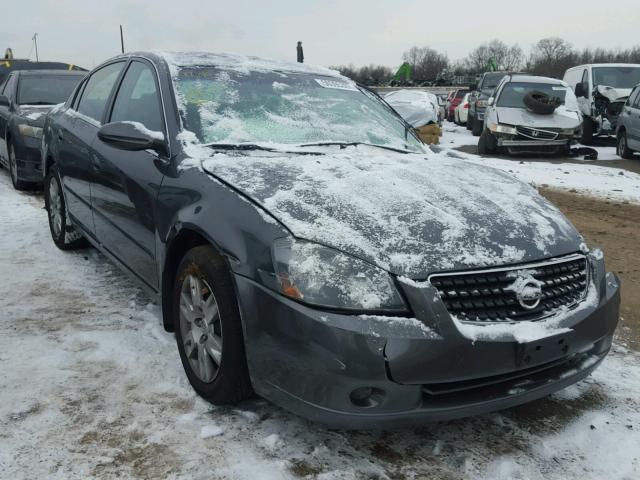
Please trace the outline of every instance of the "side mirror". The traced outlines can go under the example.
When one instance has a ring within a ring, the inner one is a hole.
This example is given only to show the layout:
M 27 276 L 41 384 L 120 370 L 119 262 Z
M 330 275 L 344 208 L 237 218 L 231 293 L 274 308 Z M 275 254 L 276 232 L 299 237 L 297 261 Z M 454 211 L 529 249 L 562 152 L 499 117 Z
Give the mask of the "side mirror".
M 121 121 L 123 122 L 114 122 L 103 125 L 99 130 L 97 135 L 99 139 L 115 148 L 129 151 L 154 150 L 162 154 L 167 154 L 166 141 L 163 133 L 149 130 L 142 124 L 134 122 Z
M 492 106 L 493 105 L 495 101 L 494 97 L 490 97 L 487 101 L 487 105 L 490 106 Z
M 0 95 L 0 107 L 5 107 L 9 108 L 11 104 L 8 98 L 4 95 Z
M 586 84 L 582 82 L 577 84 L 576 83 L 575 92 L 576 97 L 587 97 L 587 89 L 585 85 Z

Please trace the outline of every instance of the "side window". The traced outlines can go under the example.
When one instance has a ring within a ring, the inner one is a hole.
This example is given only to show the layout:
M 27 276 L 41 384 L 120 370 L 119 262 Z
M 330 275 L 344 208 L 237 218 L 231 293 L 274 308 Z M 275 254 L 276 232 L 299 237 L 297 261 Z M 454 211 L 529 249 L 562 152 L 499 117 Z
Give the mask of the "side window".
M 629 106 L 637 107 L 637 102 L 638 92 L 640 91 L 638 87 L 636 87 L 632 92 L 627 101 L 624 105 Z
M 77 107 L 77 111 L 101 123 L 103 115 L 106 106 L 111 92 L 120 72 L 124 66 L 124 62 L 120 62 L 108 65 L 93 73 L 87 82 Z
M 633 108 L 640 109 L 640 87 L 636 87 L 634 91 L 635 98 L 633 100 Z
M 160 106 L 160 101 L 154 73 L 148 65 L 134 60 L 129 67 L 125 75 L 115 99 L 110 121 L 130 121 L 142 123 L 148 130 L 163 132 L 165 127 Z
M 12 101 L 14 96 L 13 92 L 15 91 L 15 86 L 17 82 L 17 77 L 15 74 L 8 77 L 4 86 L 4 89 L 2 94 L 6 96 Z

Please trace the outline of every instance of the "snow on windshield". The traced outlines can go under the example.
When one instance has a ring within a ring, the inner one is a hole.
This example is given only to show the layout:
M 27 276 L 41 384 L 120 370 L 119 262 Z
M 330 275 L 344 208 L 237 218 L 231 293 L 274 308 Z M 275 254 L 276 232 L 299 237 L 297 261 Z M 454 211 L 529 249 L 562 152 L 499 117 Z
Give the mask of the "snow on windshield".
M 406 121 L 414 127 L 420 127 L 429 123 L 437 123 L 438 102 L 436 96 L 427 92 L 404 90 L 400 90 L 387 94 L 384 98 Z
M 168 63 L 175 87 L 184 128 L 193 133 L 192 142 L 207 143 L 248 143 L 293 144 L 323 142 L 357 142 L 377 144 L 420 152 L 424 151 L 422 144 L 406 130 L 404 123 L 373 94 L 360 89 L 350 80 L 334 71 L 318 67 L 265 60 L 235 55 L 160 53 Z
M 296 73 L 266 72 L 256 72 L 246 73 L 212 67 L 190 67 L 181 69 L 174 82 L 184 104 L 184 122 L 187 129 L 193 132 L 201 143 L 223 143 L 270 142 L 280 144 L 294 144 L 337 141 L 370 143 L 420 151 L 421 147 L 416 139 L 406 132 L 405 125 L 395 116 L 372 94 L 361 91 L 348 79 Z
M 570 111 L 579 111 L 579 107 L 575 95 L 568 86 L 560 84 L 543 83 L 535 82 L 508 82 L 502 89 L 499 97 L 497 101 L 497 106 L 501 107 L 518 108 L 526 108 L 524 102 L 524 97 L 530 92 L 536 91 L 545 93 L 551 97 L 555 97 L 559 98 L 566 109 Z

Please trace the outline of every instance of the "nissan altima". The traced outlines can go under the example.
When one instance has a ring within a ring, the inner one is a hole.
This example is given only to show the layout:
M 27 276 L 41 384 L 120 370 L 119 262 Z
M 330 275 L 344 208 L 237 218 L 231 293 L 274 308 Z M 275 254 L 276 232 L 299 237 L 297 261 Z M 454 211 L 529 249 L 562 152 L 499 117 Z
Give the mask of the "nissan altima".
M 588 248 L 572 224 L 531 187 L 500 171 L 433 152 L 420 143 L 409 126 L 377 95 L 328 69 L 233 55 L 147 52 L 117 56 L 91 71 L 65 104 L 53 109 L 45 122 L 42 154 L 46 205 L 53 242 L 63 250 L 91 243 L 135 279 L 162 305 L 164 328 L 174 332 L 185 374 L 198 394 L 216 404 L 234 404 L 255 393 L 297 414 L 334 426 L 350 428 L 390 427 L 453 418 L 509 407 L 545 396 L 587 376 L 606 358 L 618 319 L 619 283 L 614 273 L 607 273 L 601 250 Z

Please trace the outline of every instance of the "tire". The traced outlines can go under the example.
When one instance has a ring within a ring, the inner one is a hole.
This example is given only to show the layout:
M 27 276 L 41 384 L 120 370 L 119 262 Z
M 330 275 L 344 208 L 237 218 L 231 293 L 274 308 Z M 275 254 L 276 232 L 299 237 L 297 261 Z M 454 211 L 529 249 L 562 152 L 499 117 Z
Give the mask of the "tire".
M 44 185 L 45 207 L 47 211 L 51 235 L 54 242 L 57 247 L 62 250 L 73 250 L 88 247 L 88 242 L 77 229 L 73 226 L 68 218 L 64 196 L 62 192 L 62 185 L 59 172 L 55 164 L 50 169 L 45 179 Z
M 618 135 L 616 151 L 617 155 L 624 159 L 633 159 L 633 152 L 628 146 L 627 137 L 625 131 L 621 131 Z
M 581 139 L 581 143 L 584 145 L 593 145 L 594 129 L 595 126 L 593 121 L 589 117 L 585 117 L 583 123 L 583 127 Z
M 206 400 L 216 405 L 235 404 L 253 395 L 246 359 L 241 319 L 231 276 L 226 261 L 210 246 L 198 246 L 188 251 L 180 263 L 175 276 L 171 301 L 171 306 L 180 357 L 189 382 L 197 393 Z
M 524 95 L 523 102 L 527 108 L 534 113 L 545 115 L 551 115 L 562 103 L 558 97 L 551 96 L 541 91 L 532 91 Z
M 468 114 L 466 124 L 466 129 L 470 131 L 471 129 L 472 131 L 472 125 L 474 117 L 469 113 Z
M 11 141 L 7 141 L 8 157 L 9 171 L 13 187 L 15 189 L 20 191 L 28 189 L 30 185 L 30 183 L 19 180 L 18 175 L 19 174 L 18 170 L 17 161 L 15 155 L 15 150 Z
M 479 138 L 478 145 L 478 155 L 485 155 L 495 153 L 497 149 L 497 142 L 493 136 L 488 130 L 484 130 L 481 134 Z
M 484 126 L 482 121 L 478 120 L 474 118 L 473 120 L 472 127 L 472 135 L 477 137 L 481 135 Z

